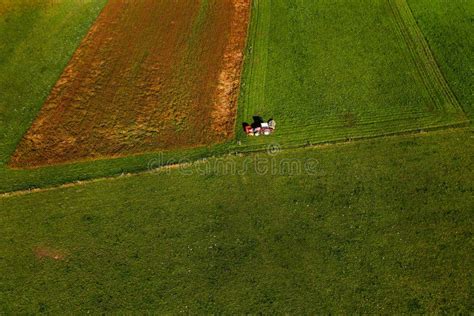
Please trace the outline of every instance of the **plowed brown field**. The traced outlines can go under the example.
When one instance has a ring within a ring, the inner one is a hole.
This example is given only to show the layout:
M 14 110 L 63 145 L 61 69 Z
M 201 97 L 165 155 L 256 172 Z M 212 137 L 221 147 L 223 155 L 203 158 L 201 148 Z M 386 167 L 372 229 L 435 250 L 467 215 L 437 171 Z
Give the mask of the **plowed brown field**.
M 118 156 L 149 151 L 185 148 L 221 142 L 233 136 L 238 90 L 251 0 L 143 0 L 137 1 L 111 0 L 107 5 L 76 52 L 48 98 L 35 121 L 18 146 L 10 162 L 11 167 L 31 167 L 111 156 Z

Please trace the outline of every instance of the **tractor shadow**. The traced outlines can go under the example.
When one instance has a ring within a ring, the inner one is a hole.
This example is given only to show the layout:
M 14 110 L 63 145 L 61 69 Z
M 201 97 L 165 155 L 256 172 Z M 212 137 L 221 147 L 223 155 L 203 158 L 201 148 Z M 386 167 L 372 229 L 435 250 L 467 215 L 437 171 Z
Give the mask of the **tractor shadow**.
M 247 126 L 251 126 L 252 128 L 256 128 L 261 126 L 261 124 L 265 122 L 263 118 L 260 116 L 253 116 L 253 122 L 249 124 L 250 123 L 244 122 L 242 123 L 242 127 L 245 132 Z

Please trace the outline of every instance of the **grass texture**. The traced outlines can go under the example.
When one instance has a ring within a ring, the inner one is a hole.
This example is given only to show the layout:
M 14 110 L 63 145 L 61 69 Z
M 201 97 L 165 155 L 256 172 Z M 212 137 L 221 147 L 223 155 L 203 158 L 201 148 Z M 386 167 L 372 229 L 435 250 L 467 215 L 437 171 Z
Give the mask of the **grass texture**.
M 471 119 L 474 112 L 474 61 L 471 54 L 474 50 L 474 25 L 472 19 L 474 15 L 474 1 L 408 0 L 410 7 L 419 26 L 426 38 L 441 69 L 447 78 L 450 85 L 463 107 L 465 111 Z
M 281 144 L 301 144 L 370 136 L 467 123 L 467 119 L 437 66 L 427 44 L 416 23 L 405 0 L 364 2 L 350 1 L 331 2 L 327 1 L 258 1 L 254 2 L 254 10 L 240 108 L 240 121 L 251 120 L 253 114 L 268 118 L 273 117 L 279 125 L 275 137 L 254 139 L 245 137 L 238 126 L 241 139 L 248 147 L 258 146 L 263 142 L 277 142 Z
M 0 199 L 2 237 L 0 244 L 0 312 L 9 314 L 45 312 L 60 313 L 142 312 L 207 314 L 280 313 L 305 314 L 324 313 L 467 313 L 472 310 L 472 274 L 473 246 L 472 241 L 473 201 L 472 144 L 464 141 L 471 134 L 465 130 L 436 132 L 426 135 L 397 137 L 283 152 L 270 156 L 263 154 L 214 160 L 185 169 L 109 180 L 69 188 Z M 51 258 L 56 253 L 60 259 Z

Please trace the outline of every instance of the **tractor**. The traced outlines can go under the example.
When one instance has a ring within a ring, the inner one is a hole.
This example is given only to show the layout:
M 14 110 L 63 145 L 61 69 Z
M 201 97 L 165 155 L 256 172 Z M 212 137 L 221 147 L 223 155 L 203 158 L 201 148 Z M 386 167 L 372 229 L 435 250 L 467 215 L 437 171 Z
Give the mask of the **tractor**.
M 275 131 L 276 123 L 274 119 L 271 119 L 266 122 L 263 121 L 263 119 L 255 119 L 255 116 L 254 118 L 254 123 L 250 124 L 246 123 L 243 124 L 245 133 L 249 136 L 258 136 L 262 135 L 266 136 L 271 134 Z

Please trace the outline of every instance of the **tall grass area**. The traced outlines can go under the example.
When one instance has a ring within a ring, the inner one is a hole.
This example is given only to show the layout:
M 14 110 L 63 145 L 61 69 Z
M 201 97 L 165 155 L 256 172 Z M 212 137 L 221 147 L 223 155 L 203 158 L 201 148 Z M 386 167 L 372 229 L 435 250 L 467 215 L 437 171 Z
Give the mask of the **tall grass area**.
M 0 272 L 0 313 L 71 312 L 106 312 L 147 311 L 175 313 L 275 313 L 312 314 L 320 312 L 349 313 L 467 313 L 473 310 L 472 291 L 472 264 L 474 251 L 472 242 L 473 202 L 472 142 L 465 141 L 470 135 L 466 130 L 436 132 L 428 135 L 405 136 L 285 152 L 272 156 L 233 157 L 216 164 L 198 165 L 189 169 L 106 180 L 80 186 L 0 199 Z M 289 159 L 296 165 L 311 161 L 306 170 L 279 168 L 271 174 L 265 173 L 263 160 L 278 164 Z M 241 174 L 224 174 L 223 162 L 237 167 Z
M 454 1 L 432 0 L 407 0 L 418 23 L 428 41 L 435 56 L 450 85 L 471 119 L 474 114 L 474 61 L 473 57 L 474 45 L 474 25 L 473 21 L 474 11 L 474 1 Z

